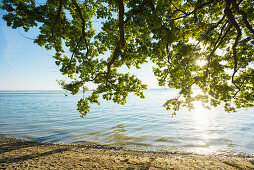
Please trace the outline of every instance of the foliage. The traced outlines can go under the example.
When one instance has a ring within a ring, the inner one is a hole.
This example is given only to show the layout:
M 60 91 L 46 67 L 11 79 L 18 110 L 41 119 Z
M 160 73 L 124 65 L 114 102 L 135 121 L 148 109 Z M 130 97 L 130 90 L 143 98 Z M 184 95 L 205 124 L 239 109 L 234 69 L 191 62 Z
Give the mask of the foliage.
M 50 0 L 39 2 L 32 0 L 2 0 L 1 8 L 7 12 L 3 19 L 14 29 L 20 27 L 27 31 L 32 27 L 39 27 L 40 32 L 34 42 L 50 50 L 55 49 L 54 57 L 63 75 L 68 75 L 73 81 L 69 83 L 65 82 L 60 82 L 64 89 L 69 90 L 73 94 L 77 94 L 81 89 L 85 90 L 87 82 L 94 82 L 97 86 L 89 96 L 80 100 L 77 106 L 82 116 L 87 115 L 91 103 L 97 103 L 100 96 L 106 100 L 112 100 L 117 103 L 124 104 L 129 93 L 133 93 L 138 96 L 144 98 L 143 92 L 147 87 L 134 75 L 119 73 L 118 69 L 123 66 L 140 68 L 141 64 L 151 61 L 157 65 L 153 70 L 158 79 L 160 86 L 166 86 L 180 90 L 178 97 L 167 100 L 164 106 L 168 110 L 172 109 L 174 114 L 182 106 L 193 109 L 193 101 L 200 100 L 206 105 L 216 106 L 222 103 L 228 112 L 233 111 L 237 108 L 253 107 L 254 95 L 254 71 L 253 67 L 254 55 L 254 38 L 254 0 L 147 0 L 86 0 L 82 1 L 72 0 Z M 102 29 L 92 28 L 95 20 L 102 21 Z M 202 90 L 203 94 L 193 95 L 193 87 L 198 87 Z M 110 51 L 110 56 L 106 55 Z

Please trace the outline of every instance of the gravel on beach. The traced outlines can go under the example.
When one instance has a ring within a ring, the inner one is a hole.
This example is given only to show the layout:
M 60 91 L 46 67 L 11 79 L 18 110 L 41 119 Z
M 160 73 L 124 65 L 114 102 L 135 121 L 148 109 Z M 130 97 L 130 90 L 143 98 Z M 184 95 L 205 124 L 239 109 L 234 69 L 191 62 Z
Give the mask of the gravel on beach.
M 183 153 L 157 152 L 133 151 L 112 147 L 96 145 L 56 144 L 47 144 L 32 142 L 14 138 L 0 137 L 0 169 L 124 169 L 128 170 L 135 169 L 254 169 L 254 156 L 250 155 L 241 156 L 217 155 L 203 155 Z

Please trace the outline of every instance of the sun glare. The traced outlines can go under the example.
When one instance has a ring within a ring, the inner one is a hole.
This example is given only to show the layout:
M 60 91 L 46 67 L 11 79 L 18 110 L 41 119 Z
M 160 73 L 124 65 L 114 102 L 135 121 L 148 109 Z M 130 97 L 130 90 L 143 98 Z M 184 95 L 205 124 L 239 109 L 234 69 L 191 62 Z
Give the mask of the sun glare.
M 196 141 L 196 146 L 194 149 L 195 152 L 204 153 L 202 154 L 212 153 L 214 149 L 214 148 L 209 146 L 209 141 L 211 137 L 208 131 L 210 124 L 210 115 L 207 109 L 206 109 L 202 106 L 202 102 L 198 101 L 200 102 L 195 102 L 194 105 L 195 109 L 192 111 L 192 115 L 194 127 L 195 128 L 199 135 L 198 141 Z
M 199 67 L 203 67 L 207 62 L 204 60 L 200 60 L 202 59 L 198 60 L 197 59 L 196 63 Z
M 198 102 L 194 103 L 194 105 L 195 108 L 192 112 L 193 116 L 193 120 L 196 126 L 196 129 L 200 130 L 204 130 L 208 128 L 209 124 L 208 112 L 207 111 L 202 105 L 202 102 Z

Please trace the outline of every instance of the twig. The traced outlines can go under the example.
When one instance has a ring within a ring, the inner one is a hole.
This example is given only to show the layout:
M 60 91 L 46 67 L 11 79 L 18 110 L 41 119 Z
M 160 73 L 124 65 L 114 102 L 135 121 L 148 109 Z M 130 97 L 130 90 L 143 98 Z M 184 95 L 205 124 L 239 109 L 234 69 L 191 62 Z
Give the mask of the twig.
M 209 55 L 208 56 L 208 62 L 206 72 L 204 76 L 205 77 L 207 77 L 208 75 L 209 68 L 208 70 L 210 64 L 211 58 L 219 46 L 220 46 L 224 39 L 230 31 L 232 27 L 232 25 L 229 25 L 229 26 L 224 35 L 221 37 L 222 33 L 222 31 L 219 36 L 219 37 L 216 42 L 213 49 Z M 224 27 L 223 28 L 224 30 Z
M 25 38 L 31 40 L 37 40 L 26 36 L 21 33 L 19 29 L 18 30 L 19 34 Z
M 198 10 L 202 8 L 207 5 L 211 4 L 214 0 L 212 0 L 210 1 L 205 3 L 201 5 L 192 11 L 188 13 L 186 13 L 186 14 L 179 17 L 168 20 L 171 21 L 181 19 L 186 17 L 194 13 Z
M 217 22 L 217 24 L 210 28 L 206 33 L 201 39 L 200 41 L 199 39 L 199 41 L 195 46 L 195 48 L 199 45 L 201 41 L 214 29 L 218 27 L 225 18 L 225 15 L 222 15 L 224 16 L 220 19 L 221 20 Z
M 189 14 L 184 11 L 176 7 L 172 1 L 171 3 L 177 11 L 179 11 L 186 15 L 187 15 Z

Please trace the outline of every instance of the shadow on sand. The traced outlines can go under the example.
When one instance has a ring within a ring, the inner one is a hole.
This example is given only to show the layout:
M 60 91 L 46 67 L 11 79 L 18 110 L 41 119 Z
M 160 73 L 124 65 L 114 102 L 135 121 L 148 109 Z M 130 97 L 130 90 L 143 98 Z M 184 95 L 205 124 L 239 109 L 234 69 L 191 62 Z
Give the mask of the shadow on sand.
M 0 154 L 3 154 L 7 152 L 16 151 L 18 152 L 19 150 L 30 147 L 37 147 L 45 144 L 40 143 L 36 142 L 26 141 L 20 140 L 14 139 L 16 140 L 8 139 L 7 139 L 6 143 L 0 145 Z M 68 146 L 63 148 L 55 149 L 42 153 L 33 153 L 26 155 L 18 157 L 12 158 L 14 157 L 6 157 L 2 159 L 0 159 L 0 163 L 12 163 L 21 161 L 25 161 L 30 159 L 37 158 L 43 156 L 52 155 L 50 154 L 60 153 L 69 150 Z
M 0 160 L 0 163 L 12 163 L 21 161 L 25 161 L 30 159 L 37 158 L 43 156 L 52 155 L 50 154 L 60 153 L 68 150 L 68 148 L 64 148 L 60 149 L 57 149 L 50 151 L 38 154 L 34 154 L 22 156 L 14 158 L 7 158 L 9 157 Z

